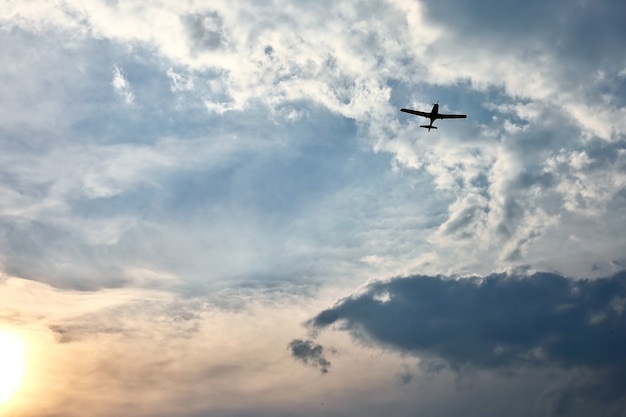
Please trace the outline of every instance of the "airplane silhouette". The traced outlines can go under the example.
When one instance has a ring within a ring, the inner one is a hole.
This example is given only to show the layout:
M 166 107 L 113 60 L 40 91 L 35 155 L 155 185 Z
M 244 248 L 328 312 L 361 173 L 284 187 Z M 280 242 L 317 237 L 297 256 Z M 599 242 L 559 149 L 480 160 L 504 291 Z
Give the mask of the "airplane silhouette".
M 440 114 L 438 111 L 439 106 L 438 101 L 434 104 L 430 113 L 421 111 L 403 108 L 399 109 L 404 112 L 424 117 L 430 119 L 430 124 L 426 125 L 420 125 L 420 127 L 427 128 L 429 132 L 432 129 L 437 129 L 437 127 L 433 126 L 433 122 L 438 119 L 443 119 L 466 118 L 468 115 L 460 114 Z

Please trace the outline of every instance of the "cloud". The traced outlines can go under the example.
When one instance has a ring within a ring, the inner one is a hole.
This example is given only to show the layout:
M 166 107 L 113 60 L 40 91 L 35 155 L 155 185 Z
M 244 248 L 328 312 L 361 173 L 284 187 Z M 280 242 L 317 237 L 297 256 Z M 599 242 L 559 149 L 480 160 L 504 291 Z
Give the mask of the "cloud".
M 594 216 L 604 229 L 616 229 L 624 206 L 617 203 L 624 183 L 619 161 L 601 160 L 592 174 L 582 158 L 600 142 L 617 147 L 624 132 L 622 62 L 617 54 L 603 54 L 591 65 L 579 45 L 610 51 L 619 50 L 619 19 L 624 7 L 611 0 L 573 6 L 536 2 L 471 8 L 460 14 L 445 13 L 456 6 L 448 3 L 373 1 L 363 4 L 327 2 L 314 7 L 298 3 L 279 8 L 266 3 L 215 1 L 210 6 L 162 1 L 140 6 L 111 2 L 65 2 L 61 11 L 17 4 L 1 8 L 8 44 L 26 44 L 32 47 L 5 51 L 6 59 L 34 79 L 37 90 L 28 96 L 39 97 L 47 110 L 35 112 L 42 121 L 28 120 L 28 127 L 46 130 L 46 122 L 62 123 L 65 128 L 52 131 L 63 142 L 39 139 L 44 144 L 69 142 L 150 146 L 172 135 L 183 142 L 191 136 L 202 142 L 255 154 L 259 144 L 282 159 L 308 151 L 301 140 L 349 141 L 376 156 L 360 157 L 363 165 L 349 166 L 355 179 L 367 174 L 363 166 L 390 158 L 398 176 L 387 183 L 421 184 L 417 193 L 427 205 L 437 200 L 425 227 L 412 232 L 423 237 L 420 249 L 394 250 L 394 257 L 437 259 L 438 267 L 429 272 L 481 273 L 527 263 L 583 277 L 585 264 L 598 263 L 598 274 L 611 272 L 599 259 L 606 253 L 569 243 L 576 259 L 591 258 L 573 265 L 538 255 L 537 246 L 553 247 L 563 240 L 552 238 L 557 227 L 567 236 L 577 233 L 593 234 L 589 217 Z M 187 199 L 187 195 L 170 189 L 183 164 L 197 155 L 183 152 L 163 163 L 132 173 L 123 157 L 89 176 L 86 186 L 95 194 L 137 201 L 123 191 L 143 183 Z M 447 110 L 469 112 L 467 121 L 448 124 L 428 140 L 416 132 L 417 118 L 407 118 L 396 110 L 404 105 L 427 106 L 438 97 Z M 7 110 L 7 126 L 13 126 L 29 112 L 29 101 L 11 100 L 20 111 Z M 10 187 L 1 193 L 14 206 L 34 198 Z M 49 84 L 27 71 L 36 65 L 65 70 L 47 73 Z M 407 213 L 414 202 L 392 198 L 391 189 L 383 199 Z M 251 172 L 240 157 L 219 172 Z M 355 264 L 366 255 L 385 255 L 364 247 L 348 261 Z M 387 269 L 387 274 L 400 273 L 397 261 L 369 266 Z M 373 201 L 381 190 L 362 186 L 359 192 L 371 194 L 360 201 Z M 277 207 L 292 207 L 283 193 L 274 193 Z M 12 74 L 3 85 L 30 86 Z M 200 157 L 189 174 L 205 175 Z M 129 230 L 119 225 L 132 223 L 132 215 L 107 230 Z M 48 84 L 59 86 L 58 96 L 45 93 Z M 371 234 L 371 226 L 362 222 L 358 235 Z M 308 185 L 327 178 L 317 170 Z M 336 198 L 325 188 L 319 200 Z M 138 152 L 154 162 L 149 148 Z M 79 62 L 78 68 L 62 65 L 64 61 Z M 402 273 L 416 271 L 403 262 Z M 336 219 L 354 216 L 350 213 L 336 213 Z M 113 89 L 108 71 L 114 67 Z M 391 247 L 392 232 L 383 239 Z M 345 129 L 325 128 L 344 123 Z M 385 174 L 382 164 L 375 178 Z M 304 163 L 298 177 L 306 176 Z M 6 160 L 21 160 L 7 153 Z M 133 106 L 120 105 L 119 98 Z M 265 177 L 267 184 L 278 179 Z
M 444 361 L 453 370 L 471 369 L 505 371 L 550 368 L 570 370 L 582 369 L 589 376 L 575 379 L 576 393 L 600 401 L 623 401 L 626 377 L 626 317 L 623 306 L 626 295 L 626 271 L 606 278 L 574 280 L 555 274 L 537 273 L 529 276 L 514 274 L 493 274 L 485 277 L 449 278 L 438 276 L 414 276 L 370 283 L 359 293 L 342 299 L 333 307 L 323 311 L 309 321 L 308 325 L 317 331 L 335 325 L 338 329 L 348 331 L 357 339 L 417 356 L 426 360 Z
M 309 297 L 287 295 L 283 286 L 265 295 L 253 290 L 223 291 L 204 297 L 179 297 L 168 291 L 142 288 L 121 288 L 92 291 L 70 291 L 15 277 L 1 277 L 0 284 L 0 331 L 9 325 L 22 336 L 26 347 L 28 372 L 14 402 L 2 409 L 16 415 L 46 416 L 50 409 L 67 416 L 80 416 L 88 407 L 93 416 L 107 416 L 115 409 L 115 414 L 136 416 L 169 415 L 195 416 L 200 415 L 241 415 L 260 409 L 269 415 L 273 406 L 287 410 L 294 406 L 292 402 L 283 403 L 286 392 L 303 391 L 302 383 L 310 369 L 296 366 L 284 347 L 291 334 L 301 330 L 302 306 L 309 301 Z M 320 357 L 310 359 L 327 371 L 329 364 Z M 305 395 L 298 395 L 307 407 L 317 404 Z M 153 275 L 157 272 L 138 271 L 134 274 Z M 306 390 L 309 394 L 320 389 L 309 386 Z M 150 400 L 137 401 L 137 395 Z
M 564 366 L 583 365 L 593 367 L 606 367 L 626 359 L 620 345 L 626 342 L 620 332 L 614 332 L 626 318 L 619 306 L 626 295 L 626 273 L 620 273 L 608 278 L 593 280 L 571 280 L 555 274 L 537 273 L 530 276 L 496 274 L 480 278 L 463 278 L 459 279 L 425 276 L 414 276 L 369 284 L 361 294 L 342 299 L 333 307 L 319 314 L 308 323 L 316 328 L 323 328 L 338 322 L 345 322 L 346 329 L 361 329 L 375 341 L 388 344 L 407 351 L 429 352 L 446 359 L 454 366 L 466 364 L 478 367 L 501 367 L 519 364 L 540 364 L 541 360 L 525 355 L 538 348 L 549 362 Z M 602 314 L 602 319 L 592 319 L 598 314 Z M 378 300 L 383 294 L 385 301 Z
M 519 267 L 577 277 L 606 276 L 624 267 L 626 196 L 624 7 L 618 0 L 478 3 L 389 0 L 301 2 L 201 1 L 156 0 L 148 3 L 104 0 L 51 2 L 33 1 L 0 3 L 0 95 L 5 99 L 0 106 L 0 259 L 2 272 L 80 292 L 72 296 L 144 297 L 150 288 L 166 296 L 202 297 L 230 312 L 242 310 L 268 292 L 321 296 L 316 291 L 340 293 L 373 276 L 483 274 Z M 282 337 L 272 349 L 245 352 L 268 341 L 266 330 L 238 345 L 242 357 L 219 362 L 223 347 L 210 336 L 235 331 L 227 326 L 201 333 L 213 320 L 193 311 L 182 328 L 204 335 L 193 345 L 160 308 L 139 303 L 136 307 L 70 319 L 53 315 L 43 326 L 58 348 L 71 350 L 103 340 L 122 354 L 135 342 L 141 346 L 120 364 L 106 356 L 99 364 L 115 382 L 123 375 L 141 387 L 141 375 L 188 376 L 172 344 L 150 346 L 158 334 L 182 337 L 177 347 L 197 348 L 203 367 L 187 361 L 193 381 L 210 380 L 198 390 L 202 405 L 219 397 L 226 380 L 248 393 L 264 391 L 245 377 L 252 365 L 265 378 L 272 363 L 310 383 L 310 368 L 293 365 L 293 358 L 328 371 L 326 340 L 301 340 L 286 353 Z M 370 408 L 389 373 L 407 384 L 393 388 L 427 390 L 422 369 L 439 370 L 444 379 L 463 366 L 495 373 L 513 368 L 527 377 L 508 382 L 516 393 L 518 381 L 541 381 L 555 371 L 561 385 L 555 392 L 563 398 L 608 380 L 617 374 L 574 356 L 568 360 L 557 340 L 543 334 L 508 340 L 495 330 L 488 341 L 472 323 L 449 324 L 449 317 L 429 304 L 428 316 L 460 334 L 431 335 L 439 343 L 398 347 L 396 338 L 382 344 L 386 351 L 421 357 L 417 369 L 382 361 L 376 373 L 357 362 L 356 346 L 334 363 L 332 377 L 323 378 L 329 397 L 358 384 L 368 395 L 351 397 L 345 404 L 360 404 L 369 413 L 386 414 L 402 395 L 385 390 L 388 405 Z M 586 320 L 566 322 L 558 338 L 573 341 L 567 327 L 602 329 L 621 315 L 624 303 L 619 297 L 586 312 Z M 399 113 L 399 107 L 429 108 L 438 98 L 444 111 L 469 113 L 467 121 L 442 121 L 437 132 L 419 130 L 420 119 Z M 462 289 L 437 281 L 447 291 L 483 298 L 490 281 L 499 289 L 515 286 L 492 277 L 467 281 Z M 361 296 L 394 312 L 403 296 L 390 282 L 388 290 Z M 434 297 L 452 313 L 465 305 L 469 316 L 492 317 L 477 306 L 447 300 L 443 289 Z M 423 405 L 430 395 L 406 395 L 405 415 L 437 414 Z M 434 382 L 430 392 L 448 406 L 447 392 Z M 236 317 L 247 331 L 265 317 Z M 318 400 L 311 395 L 312 415 L 319 415 Z M 130 324 L 143 307 L 147 312 L 140 323 Z M 464 325 L 476 330 L 475 340 L 461 330 Z M 360 384 L 368 371 L 376 385 Z M 224 288 L 246 296 L 223 297 Z M 571 376 L 584 367 L 590 377 Z M 208 375 L 231 375 L 218 383 Z M 298 318 L 311 316 L 298 304 Z M 367 335 L 375 347 L 384 338 Z M 146 345 L 159 361 L 143 355 Z M 285 356 L 269 360 L 268 350 Z M 456 344 L 469 346 L 465 357 Z M 475 392 L 476 404 L 488 397 Z M 504 376 L 491 389 L 507 384 Z M 354 358 L 354 368 L 340 368 Z M 181 310 L 165 302 L 162 309 Z M 591 281 L 579 281 L 590 292 Z M 559 403 L 549 391 L 544 398 Z
M 202 14 L 193 14 L 187 15 L 182 18 L 183 24 L 188 32 L 193 49 L 200 52 L 204 50 L 215 50 L 227 45 L 227 40 L 223 25 L 223 20 L 217 12 L 207 12 Z
M 115 90 L 123 99 L 125 104 L 129 105 L 133 103 L 135 98 L 129 83 L 123 74 L 122 70 L 116 65 L 113 69 L 113 79 L 111 84 Z
M 290 349 L 293 357 L 307 364 L 309 364 L 315 367 L 319 367 L 322 373 L 327 373 L 331 364 L 324 356 L 324 347 L 310 340 L 293 339 L 288 345 L 288 349 Z

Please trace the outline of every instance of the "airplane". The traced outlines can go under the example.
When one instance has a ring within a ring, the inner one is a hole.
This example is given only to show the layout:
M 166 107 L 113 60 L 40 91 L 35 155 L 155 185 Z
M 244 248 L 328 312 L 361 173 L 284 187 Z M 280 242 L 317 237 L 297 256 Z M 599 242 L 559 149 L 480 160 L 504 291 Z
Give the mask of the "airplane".
M 427 128 L 430 133 L 430 129 L 437 129 L 437 127 L 433 126 L 433 122 L 438 119 L 466 118 L 468 115 L 460 114 L 442 114 L 438 112 L 439 105 L 438 102 L 434 104 L 430 113 L 421 111 L 403 108 L 399 109 L 404 112 L 424 117 L 430 119 L 430 124 L 426 125 L 419 125 L 423 128 Z

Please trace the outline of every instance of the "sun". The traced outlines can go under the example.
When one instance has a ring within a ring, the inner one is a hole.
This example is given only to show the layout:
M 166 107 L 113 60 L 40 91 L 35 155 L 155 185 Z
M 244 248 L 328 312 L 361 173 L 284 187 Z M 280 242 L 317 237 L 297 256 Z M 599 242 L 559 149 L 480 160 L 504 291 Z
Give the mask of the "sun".
M 24 349 L 22 341 L 15 335 L 6 331 L 0 330 L 0 404 L 6 402 L 20 385 L 22 381 L 25 372 Z

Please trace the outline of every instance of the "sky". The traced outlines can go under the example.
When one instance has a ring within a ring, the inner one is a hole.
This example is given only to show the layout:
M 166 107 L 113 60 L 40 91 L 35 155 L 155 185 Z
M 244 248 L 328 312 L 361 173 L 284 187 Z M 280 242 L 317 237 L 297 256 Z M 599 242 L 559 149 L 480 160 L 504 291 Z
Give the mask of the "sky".
M 361 0 L 307 2 L 296 0 L 58 0 L 7 1 L 0 4 L 0 332 L 21 340 L 25 366 L 20 386 L 0 406 L 1 414 L 15 417 L 92 416 L 166 417 L 293 416 L 623 416 L 626 412 L 626 31 L 626 4 L 616 0 L 493 1 Z M 468 114 L 467 119 L 436 121 L 437 130 L 420 129 L 425 120 L 398 110 L 403 107 L 427 111 L 438 101 L 441 112 Z

